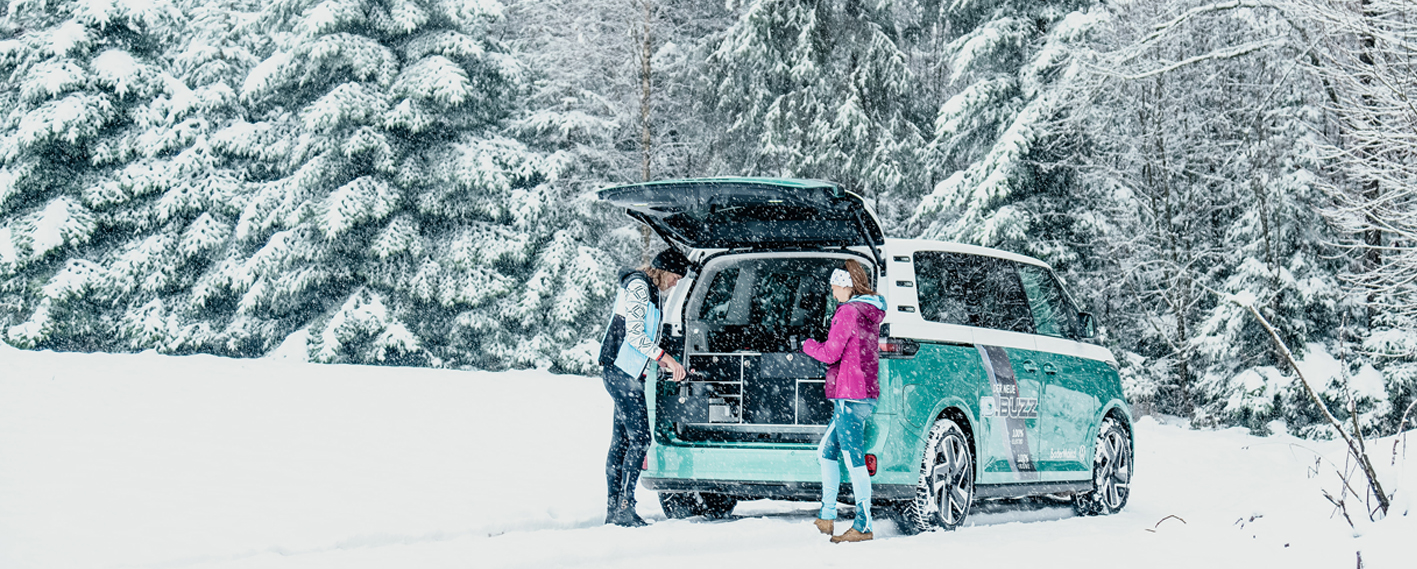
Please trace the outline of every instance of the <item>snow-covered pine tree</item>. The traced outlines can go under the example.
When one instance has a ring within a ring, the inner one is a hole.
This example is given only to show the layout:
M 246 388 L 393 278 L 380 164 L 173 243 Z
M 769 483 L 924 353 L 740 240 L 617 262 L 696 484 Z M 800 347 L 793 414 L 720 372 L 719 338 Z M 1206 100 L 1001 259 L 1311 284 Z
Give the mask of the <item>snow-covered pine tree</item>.
M 1074 53 L 1084 49 L 1095 28 L 1106 19 L 1106 11 L 1087 0 L 1054 0 L 1050 1 L 973 1 L 928 3 L 937 13 L 931 42 L 939 50 L 946 72 L 940 76 L 950 97 L 935 109 L 927 162 L 934 186 L 914 210 L 910 225 L 919 235 L 999 247 L 1035 255 L 1061 268 L 1086 257 L 1075 249 L 1093 238 L 1096 228 L 1088 226 L 1064 163 L 1077 152 L 1076 141 L 1067 139 L 1056 124 L 1072 93 L 1070 86 L 1083 69 Z
M 183 351 L 211 348 L 211 327 L 180 298 L 206 264 L 205 255 L 225 240 L 221 219 L 233 219 L 241 188 L 232 173 L 216 167 L 208 136 L 234 113 L 235 93 L 229 82 L 253 60 L 238 40 L 231 14 L 244 2 L 37 2 L 12 2 L 4 30 L 4 95 L 9 111 L 4 130 L 4 165 L 0 177 L 0 275 L 4 298 L 5 339 L 19 346 L 76 349 L 157 349 Z
M 1412 410 L 1417 394 L 1417 196 L 1410 190 L 1417 186 L 1417 175 L 1412 166 L 1417 156 L 1409 125 L 1417 121 L 1417 77 L 1411 72 L 1417 60 L 1417 23 L 1411 2 L 1384 0 L 1345 2 L 1326 0 L 1299 0 L 1289 9 L 1315 45 L 1305 63 L 1324 88 L 1328 107 L 1323 154 L 1332 157 L 1333 171 L 1320 182 L 1335 200 L 1326 214 L 1342 230 L 1344 252 L 1354 261 L 1350 269 L 1339 273 L 1349 300 L 1360 307 L 1348 326 L 1359 346 L 1355 354 L 1383 371 L 1387 399 L 1369 406 L 1362 418 L 1371 419 L 1385 432 L 1413 426 L 1417 411 Z M 1368 399 L 1382 399 L 1368 389 L 1354 389 Z
M 548 181 L 556 174 L 550 162 L 499 132 L 517 105 L 524 70 L 486 31 L 503 12 L 500 3 L 441 0 L 289 0 L 272 4 L 261 17 L 275 31 L 275 49 L 248 75 L 239 95 L 250 108 L 248 121 L 238 121 L 217 136 L 220 151 L 243 158 L 258 189 L 241 214 L 233 236 L 242 246 L 197 284 L 212 302 L 230 302 L 254 317 L 303 311 L 326 312 L 310 332 L 310 352 L 317 360 L 374 363 L 427 363 L 488 368 L 533 365 L 580 369 L 589 363 L 586 350 L 567 350 L 601 323 L 593 317 L 610 279 L 573 227 L 558 225 Z
M 0 94 L 8 103 L 0 193 L 0 288 L 7 341 L 26 347 L 261 354 L 315 319 L 310 352 L 323 361 L 439 363 L 485 367 L 543 365 L 584 370 L 610 277 L 601 260 L 545 184 L 556 174 L 553 163 L 499 133 L 518 103 L 523 69 L 484 33 L 501 12 L 496 2 L 179 2 L 15 2 L 6 18 L 0 63 L 9 78 Z
M 702 174 L 709 128 L 694 108 L 702 57 L 713 37 L 728 25 L 723 6 L 691 0 L 525 0 L 511 3 L 500 32 L 519 59 L 528 62 L 527 110 L 512 122 L 512 133 L 535 149 L 551 154 L 559 176 L 553 183 L 556 202 L 573 206 L 563 211 L 572 225 L 583 227 L 584 235 L 600 236 L 594 241 L 611 266 L 637 266 L 663 244 L 641 232 L 622 212 L 587 200 L 587 193 L 606 185 Z M 650 51 L 648 107 L 644 105 L 643 61 L 646 29 Z M 644 127 L 649 127 L 649 147 L 644 147 Z M 647 173 L 642 159 L 650 159 Z
M 529 65 L 527 111 L 511 125 L 519 138 L 564 155 L 559 182 L 584 192 L 608 181 L 639 181 L 634 123 L 635 53 L 628 29 L 636 16 L 633 3 L 626 0 L 591 2 L 564 0 L 511 2 L 505 27 L 509 46 Z
M 586 190 L 605 184 L 643 181 L 641 154 L 642 35 L 649 33 L 651 86 L 647 116 L 651 128 L 650 178 L 695 176 L 705 158 L 701 148 L 707 127 L 693 109 L 701 58 L 709 42 L 728 25 L 727 12 L 718 4 L 687 0 L 526 0 L 510 3 L 505 33 L 519 58 L 528 62 L 531 88 L 527 100 L 528 112 L 514 123 L 514 133 L 531 144 L 565 153 L 559 184 Z
M 910 53 L 901 44 L 901 29 L 917 24 L 909 5 L 890 1 L 752 0 L 707 61 L 707 112 L 722 129 L 710 149 L 715 160 L 708 168 L 720 173 L 819 178 L 839 182 L 872 202 L 890 232 L 907 212 L 929 179 L 920 159 L 926 142 L 921 130 L 929 121 L 916 75 L 910 68 Z
M 1272 419 L 1285 419 L 1296 428 L 1315 423 L 1303 410 L 1307 400 L 1261 326 L 1241 307 L 1221 300 L 1219 293 L 1255 299 L 1289 345 L 1299 350 L 1318 345 L 1314 358 L 1340 351 L 1337 334 L 1345 311 L 1336 278 L 1343 266 L 1329 246 L 1336 236 L 1319 213 L 1326 200 L 1317 183 L 1324 166 L 1317 153 L 1323 104 L 1318 86 L 1295 68 L 1306 44 L 1283 16 L 1272 8 L 1198 2 L 1174 2 L 1120 7 L 1098 38 L 1105 53 L 1080 83 L 1069 110 L 1071 129 L 1089 145 L 1076 175 L 1080 194 L 1100 204 L 1111 228 L 1098 243 L 1096 259 L 1107 260 L 1093 275 L 1078 275 L 1083 293 L 1105 309 L 1118 348 L 1134 355 L 1125 371 L 1142 397 L 1163 411 L 1221 423 L 1261 428 Z

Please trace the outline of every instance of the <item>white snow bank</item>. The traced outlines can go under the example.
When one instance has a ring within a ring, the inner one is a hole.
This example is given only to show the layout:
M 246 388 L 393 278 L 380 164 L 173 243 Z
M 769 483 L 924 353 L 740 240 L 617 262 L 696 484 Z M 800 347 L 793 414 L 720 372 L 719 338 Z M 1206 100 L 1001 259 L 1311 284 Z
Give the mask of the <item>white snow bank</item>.
M 309 331 L 308 327 L 296 331 L 287 336 L 278 347 L 265 355 L 265 359 L 281 360 L 294 363 L 308 362 L 308 351 Z
M 1054 567 L 1353 567 L 1361 550 L 1365 568 L 1410 567 L 1412 514 L 1350 528 L 1321 496 L 1320 489 L 1337 492 L 1337 480 L 1316 452 L 1342 465 L 1344 455 L 1336 443 L 1252 437 L 1240 430 L 1190 431 L 1143 418 L 1136 426 L 1137 464 L 1133 499 L 1122 513 L 1108 517 L 1078 518 L 1065 505 L 984 503 L 961 530 L 903 538 L 884 520 L 873 543 L 832 546 L 812 528 L 813 505 L 784 502 L 747 502 L 728 521 L 665 521 L 650 492 L 641 490 L 639 512 L 656 523 L 640 530 L 601 526 L 604 504 L 603 457 L 610 430 L 610 402 L 597 378 L 557 376 L 542 372 L 492 373 L 306 364 L 280 360 L 27 352 L 0 344 L 0 566 L 9 569 L 87 567 L 222 568 L 529 567 L 913 567 L 928 559 L 952 566 L 1007 564 Z M 1401 511 L 1410 512 L 1414 473 L 1390 466 L 1386 454 L 1378 459 Z M 1368 446 L 1388 453 L 1394 441 L 1383 438 Z

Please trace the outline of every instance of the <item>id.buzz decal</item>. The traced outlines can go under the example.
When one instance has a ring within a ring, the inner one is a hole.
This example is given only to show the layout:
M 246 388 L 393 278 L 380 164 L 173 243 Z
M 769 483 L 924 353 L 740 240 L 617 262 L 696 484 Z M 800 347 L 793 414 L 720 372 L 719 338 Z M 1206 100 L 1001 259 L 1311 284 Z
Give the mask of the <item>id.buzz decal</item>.
M 1020 397 L 1018 383 L 1005 350 L 1001 347 L 977 345 L 994 395 L 981 398 L 981 415 L 1003 420 L 1004 428 L 1000 430 L 1011 453 L 1011 468 L 1023 480 L 1036 479 L 1036 467 L 1030 452 L 1026 431 L 1026 420 L 1037 418 L 1037 397 Z

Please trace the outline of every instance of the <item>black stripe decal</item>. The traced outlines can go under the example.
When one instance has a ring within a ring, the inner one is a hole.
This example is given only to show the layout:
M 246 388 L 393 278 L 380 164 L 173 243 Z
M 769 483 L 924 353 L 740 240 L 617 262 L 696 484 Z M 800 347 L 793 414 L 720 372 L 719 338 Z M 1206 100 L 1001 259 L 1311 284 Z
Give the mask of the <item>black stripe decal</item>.
M 1005 428 L 1002 432 L 1011 454 L 1011 467 L 1021 480 L 1032 480 L 1037 478 L 1036 468 L 1030 452 L 1026 430 L 1027 413 L 1036 417 L 1036 410 L 1029 409 L 1029 413 L 1020 412 L 1019 405 L 1020 401 L 1018 383 L 1005 350 L 1003 347 L 979 345 L 977 348 L 981 354 L 986 371 L 989 377 L 996 405 L 996 416 L 1004 418 Z

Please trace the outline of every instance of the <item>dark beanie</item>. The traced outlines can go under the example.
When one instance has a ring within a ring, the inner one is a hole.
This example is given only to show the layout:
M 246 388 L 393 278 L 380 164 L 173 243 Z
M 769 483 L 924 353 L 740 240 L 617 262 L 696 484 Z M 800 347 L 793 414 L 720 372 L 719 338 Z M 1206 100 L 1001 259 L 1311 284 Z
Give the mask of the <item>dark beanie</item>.
M 689 261 L 684 255 L 673 249 L 668 249 L 656 255 L 651 264 L 652 267 L 682 276 L 687 275 L 689 265 Z

